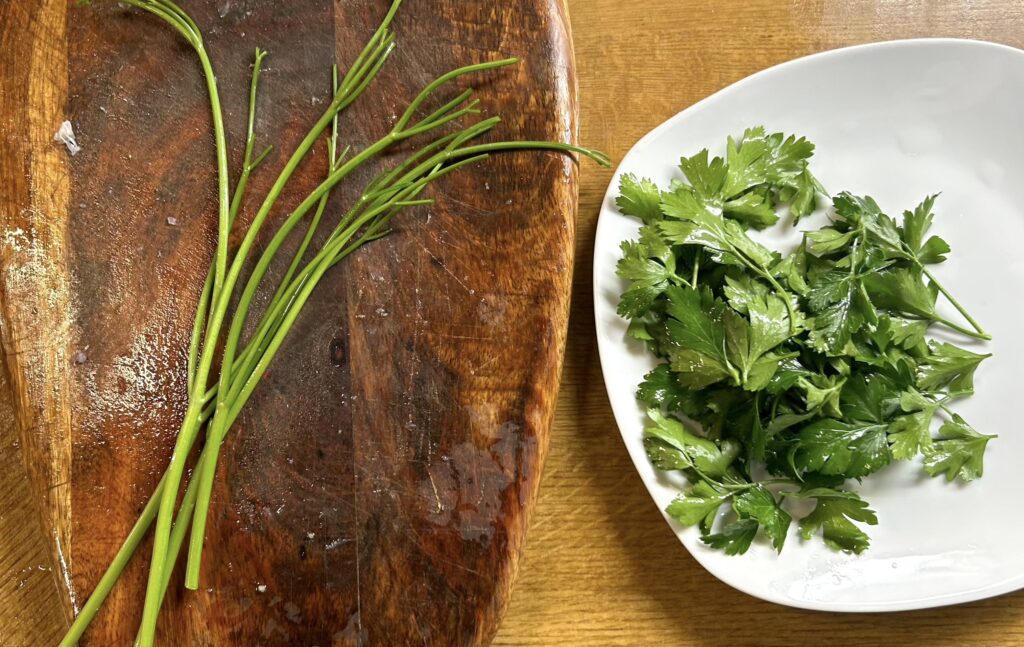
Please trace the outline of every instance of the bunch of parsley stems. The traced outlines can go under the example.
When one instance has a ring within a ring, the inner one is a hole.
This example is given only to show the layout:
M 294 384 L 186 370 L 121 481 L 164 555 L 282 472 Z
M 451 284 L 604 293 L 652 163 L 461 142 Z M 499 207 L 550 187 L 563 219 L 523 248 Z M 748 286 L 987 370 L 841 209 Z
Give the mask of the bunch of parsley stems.
M 247 136 L 241 173 L 231 194 L 226 137 L 216 77 L 199 28 L 189 15 L 170 0 L 124 0 L 128 4 L 155 15 L 175 29 L 196 51 L 205 79 L 211 107 L 218 171 L 218 232 L 216 252 L 200 297 L 188 352 L 188 404 L 168 468 L 119 551 L 59 645 L 66 647 L 77 644 L 155 520 L 156 527 L 142 620 L 136 640 L 138 647 L 153 646 L 158 615 L 187 532 L 191 529 L 185 580 L 186 588 L 197 589 L 206 522 L 220 446 L 315 287 L 328 270 L 364 244 L 387 235 L 390 220 L 405 207 L 432 204 L 432 200 L 417 197 L 430 182 L 465 165 L 481 161 L 494 152 L 531 149 L 579 153 L 607 167 L 609 160 L 603 153 L 563 143 L 540 141 L 508 141 L 469 145 L 470 141 L 490 131 L 501 118 L 487 118 L 445 135 L 436 135 L 439 128 L 480 112 L 469 88 L 424 117 L 417 116 L 424 104 L 444 85 L 461 77 L 514 64 L 517 59 L 505 59 L 461 67 L 442 75 L 423 89 L 386 135 L 351 157 L 338 149 L 338 115 L 363 93 L 394 49 L 394 35 L 389 28 L 403 0 L 394 0 L 382 22 L 340 81 L 334 68 L 332 102 L 285 163 L 232 256 L 228 243 L 250 176 L 270 151 L 270 147 L 254 158 L 256 97 L 261 66 L 266 53 L 257 48 L 250 87 Z M 284 218 L 243 285 L 232 313 L 228 311 L 244 267 L 262 228 L 294 172 L 328 128 L 328 177 Z M 376 175 L 307 262 L 306 256 L 320 225 L 332 188 L 362 165 L 401 142 L 425 134 L 435 138 L 392 168 Z M 314 210 L 298 248 L 249 340 L 242 345 L 242 335 L 255 295 L 282 246 L 306 214 Z M 189 455 L 205 425 L 205 443 L 182 495 L 181 488 Z M 218 350 L 222 353 L 218 376 L 211 375 Z M 221 346 L 221 333 L 230 316 L 229 326 Z

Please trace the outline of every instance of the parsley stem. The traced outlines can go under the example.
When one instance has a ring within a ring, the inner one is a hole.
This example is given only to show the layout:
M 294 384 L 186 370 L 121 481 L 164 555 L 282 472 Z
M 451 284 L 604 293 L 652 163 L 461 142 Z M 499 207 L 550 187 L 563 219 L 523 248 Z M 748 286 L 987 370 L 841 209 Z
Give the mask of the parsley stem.
M 222 290 L 214 289 L 212 309 L 203 350 L 200 356 L 190 399 L 167 472 L 168 485 L 162 493 L 162 501 L 158 514 L 140 636 L 140 647 L 152 647 L 155 632 L 160 592 L 178 489 L 184 471 L 185 461 L 199 433 L 199 417 L 205 407 L 202 401 L 206 381 L 211 370 L 218 338 L 226 316 L 233 289 L 263 224 L 291 176 L 337 113 L 352 103 L 369 84 L 369 80 L 392 51 L 391 43 L 381 49 L 378 44 L 394 39 L 386 30 L 401 0 L 395 0 L 391 10 L 346 76 L 343 88 L 332 100 L 331 104 L 293 153 L 270 190 L 246 232 L 227 273 Z M 233 355 L 226 356 L 221 366 L 221 379 L 226 380 L 233 366 Z M 350 167 L 335 180 L 335 184 L 366 158 Z M 217 86 L 214 79 L 211 87 Z
M 791 334 L 797 333 L 797 314 L 793 302 L 792 295 L 779 284 L 770 271 L 760 263 L 751 258 L 734 245 L 729 242 L 729 247 L 734 256 L 742 260 L 752 270 L 767 280 L 770 284 L 782 297 L 785 303 L 789 319 L 789 329 Z
M 224 410 L 231 374 L 222 371 L 218 392 L 218 403 L 215 409 L 214 422 L 208 430 L 207 439 L 208 446 L 200 469 L 193 476 L 193 482 L 199 482 L 197 500 L 193 511 L 188 511 L 193 515 L 185 582 L 186 588 L 194 589 L 198 587 L 199 572 L 207 519 L 220 444 L 226 434 L 226 429 L 216 423 L 221 419 L 220 412 Z M 281 280 L 278 290 L 271 299 L 271 305 L 280 298 L 280 294 L 289 283 L 304 255 L 318 227 L 325 210 L 330 194 L 326 191 L 321 197 L 313 217 L 287 271 Z M 338 134 L 337 113 L 335 113 L 328 142 L 328 174 L 334 173 L 337 163 L 337 138 Z M 336 95 L 339 89 L 336 65 L 332 71 L 332 92 Z M 235 322 L 244 322 L 245 313 L 240 317 L 236 315 L 232 325 L 232 331 L 238 328 L 237 340 L 242 332 Z M 233 357 L 225 350 L 224 362 L 233 361 Z
M 971 325 L 975 330 L 977 334 L 973 334 L 964 330 L 958 326 L 953 325 L 946 321 L 940 319 L 939 322 L 963 333 L 975 338 L 985 340 L 992 340 L 991 335 L 984 331 L 974 318 L 965 309 L 945 288 L 924 265 L 919 263 L 919 266 L 926 277 L 935 285 L 937 289 Z
M 982 331 L 971 330 L 941 317 L 934 320 L 935 322 L 943 325 L 955 331 L 975 339 L 983 340 L 987 341 L 992 339 L 991 335 Z
M 218 184 L 218 233 L 213 286 L 211 296 L 215 302 L 224 299 L 230 222 L 230 206 L 226 135 L 216 76 L 199 31 L 194 22 L 170 0 L 128 0 L 130 4 L 158 16 L 181 33 L 192 46 L 200 62 L 209 97 L 215 141 Z M 184 461 L 195 435 L 196 418 L 202 406 L 191 395 L 190 402 L 166 478 L 166 482 L 158 512 L 158 532 L 154 542 L 154 558 L 147 587 L 147 603 L 144 607 L 140 643 L 144 647 L 152 647 L 157 617 L 156 592 L 163 575 L 162 569 L 165 558 L 167 539 L 164 535 L 170 533 L 170 520 L 177 497 L 177 487 L 184 469 Z M 192 382 L 192 394 L 200 397 L 212 361 L 211 343 L 209 339 L 200 357 Z
M 253 161 L 252 156 L 255 140 L 255 112 L 259 74 L 266 52 L 256 47 L 250 86 L 249 106 L 246 142 L 242 168 L 229 209 L 229 225 L 233 226 L 238 214 L 250 174 L 263 160 L 273 147 L 268 147 Z M 214 279 L 215 266 L 212 264 L 203 286 L 193 327 L 188 356 L 188 391 L 191 392 L 194 382 L 198 353 L 207 319 Z
M 68 631 L 57 647 L 72 647 L 77 644 L 105 601 L 112 589 L 144 538 L 157 514 L 161 497 L 166 481 L 166 474 L 159 482 L 125 540 L 84 605 L 77 615 Z M 190 500 L 194 500 L 197 489 L 191 482 L 183 498 L 182 509 L 185 510 Z M 165 592 L 170 580 L 171 570 L 167 568 L 163 588 Z M 177 545 L 180 550 L 180 538 Z M 179 529 L 176 523 L 175 530 Z

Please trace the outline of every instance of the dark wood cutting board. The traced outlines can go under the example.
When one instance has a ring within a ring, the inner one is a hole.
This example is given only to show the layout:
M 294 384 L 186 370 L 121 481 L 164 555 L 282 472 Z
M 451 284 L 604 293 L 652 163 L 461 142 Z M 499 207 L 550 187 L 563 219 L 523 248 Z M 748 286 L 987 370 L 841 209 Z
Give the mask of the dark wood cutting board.
M 178 578 L 160 620 L 159 643 L 169 645 L 477 645 L 492 637 L 512 587 L 544 456 L 565 339 L 577 187 L 574 162 L 550 153 L 515 153 L 494 158 L 446 178 L 428 192 L 438 203 L 401 215 L 396 234 L 363 249 L 325 278 L 228 440 L 219 469 L 200 592 L 183 592 Z M 169 28 L 150 17 L 107 1 L 80 8 L 65 0 L 0 1 L 0 328 L 22 450 L 66 615 L 85 599 L 120 544 L 166 465 L 185 402 L 185 350 L 199 290 L 212 254 L 216 215 L 213 146 L 207 98 L 193 54 Z M 380 136 L 424 83 L 452 67 L 507 56 L 522 57 L 520 66 L 472 79 L 487 112 L 505 117 L 495 137 L 573 141 L 576 135 L 575 76 L 566 16 L 560 0 L 406 0 L 394 27 L 399 47 L 370 89 L 341 120 L 341 141 L 357 149 Z M 328 100 L 331 62 L 351 62 L 385 11 L 387 0 L 195 0 L 182 2 L 206 33 L 224 99 L 234 174 L 240 162 L 251 56 L 256 45 L 270 51 L 261 85 L 257 147 L 276 147 L 253 181 L 250 195 L 260 196 Z M 85 643 L 100 646 L 131 644 L 141 610 L 148 543 L 102 611 Z M 292 206 L 324 177 L 323 149 L 297 173 L 281 203 Z M 327 216 L 335 219 L 377 169 L 372 164 L 334 193 Z M 70 119 L 83 150 L 74 157 L 52 139 L 62 120 Z M 0 634 L 19 614 L 0 608 Z

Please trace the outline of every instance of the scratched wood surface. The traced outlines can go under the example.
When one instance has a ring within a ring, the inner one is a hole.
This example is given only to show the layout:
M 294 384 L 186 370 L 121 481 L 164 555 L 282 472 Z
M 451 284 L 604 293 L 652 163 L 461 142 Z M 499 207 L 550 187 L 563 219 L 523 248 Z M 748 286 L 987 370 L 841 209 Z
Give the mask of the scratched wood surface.
M 444 179 L 428 192 L 437 204 L 412 211 L 396 221 L 398 232 L 351 257 L 322 283 L 227 443 L 219 469 L 200 590 L 186 595 L 176 581 L 162 615 L 157 642 L 168 645 L 476 645 L 490 641 L 508 599 L 535 495 L 557 388 L 567 319 L 577 186 L 575 163 L 560 154 L 502 155 Z M 20 499 L 0 516 L 0 645 L 51 644 L 75 605 L 88 595 L 160 476 L 184 410 L 186 337 L 212 250 L 216 185 L 207 98 L 194 56 L 166 25 L 109 1 L 78 8 L 66 0 L 0 1 L 0 327 L 19 448 L 4 417 L 2 469 L 16 450 L 28 472 L 3 469 L 3 500 Z M 575 138 L 575 77 L 563 4 L 554 0 L 519 0 L 507 3 L 407 0 L 395 24 L 399 48 L 366 94 L 341 120 L 341 141 L 357 150 L 381 136 L 424 84 L 452 67 L 509 56 L 522 58 L 519 67 L 473 79 L 487 113 L 505 117 L 495 136 L 524 139 Z M 390 4 L 384 0 L 197 0 L 182 2 L 202 27 L 219 76 L 236 170 L 243 137 L 250 57 L 257 44 L 270 51 L 259 104 L 258 141 L 277 147 L 261 168 L 276 171 L 329 100 L 330 63 L 351 61 Z M 134 562 L 84 642 L 99 646 L 131 644 L 140 611 L 144 560 Z M 323 178 L 326 161 L 320 149 L 289 184 L 281 204 L 294 205 Z M 382 166 L 362 168 L 332 199 L 327 218 L 336 217 Z M 71 119 L 83 150 L 73 157 L 52 138 L 62 120 Z M 255 175 L 249 196 L 261 196 L 274 177 L 266 170 Z
M 605 646 L 670 645 L 676 647 L 817 647 L 828 645 L 935 647 L 1013 647 L 1024 644 L 1024 593 L 948 609 L 888 615 L 853 616 L 797 611 L 762 602 L 730 589 L 705 572 L 682 548 L 646 493 L 622 445 L 604 391 L 594 339 L 590 276 L 595 223 L 611 172 L 585 166 L 582 173 L 573 300 L 565 368 L 548 457 L 520 576 L 495 646 Z M 749 74 L 795 57 L 845 45 L 905 37 L 953 36 L 992 40 L 1024 48 L 1024 4 L 1016 0 L 878 0 L 750 1 L 638 0 L 625 7 L 620 0 L 569 0 L 579 75 L 581 140 L 620 159 L 638 138 L 681 109 Z

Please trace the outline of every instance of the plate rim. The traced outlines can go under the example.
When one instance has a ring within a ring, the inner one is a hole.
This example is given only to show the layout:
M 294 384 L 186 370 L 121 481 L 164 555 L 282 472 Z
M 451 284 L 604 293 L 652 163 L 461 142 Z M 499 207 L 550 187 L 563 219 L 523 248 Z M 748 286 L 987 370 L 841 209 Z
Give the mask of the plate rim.
M 824 50 L 784 61 L 760 70 L 726 85 L 669 117 L 642 136 L 623 154 L 611 177 L 601 203 L 595 234 L 591 273 L 594 323 L 602 378 L 620 437 L 638 475 L 651 501 L 689 555 L 707 572 L 724 584 L 753 597 L 782 606 L 815 611 L 853 613 L 896 612 L 936 608 L 982 600 L 1024 589 L 1024 572 L 982 587 L 930 597 L 924 596 L 884 602 L 837 602 L 794 599 L 749 585 L 748 580 L 728 578 L 709 566 L 707 558 L 687 545 L 684 530 L 658 506 L 650 483 L 640 472 L 640 460 L 647 461 L 646 456 L 638 457 L 631 451 L 617 411 L 612 402 L 613 398 L 608 377 L 610 370 L 607 355 L 611 350 L 612 341 L 604 341 L 601 309 L 604 274 L 597 258 L 599 242 L 608 235 L 601 236 L 612 217 L 625 217 L 611 206 L 618 193 L 617 181 L 627 163 L 636 152 L 692 113 L 704 108 L 750 82 L 772 76 L 781 69 L 869 50 L 901 49 L 924 46 L 942 46 L 963 47 L 1007 54 L 1024 59 L 1024 50 L 1007 44 L 981 39 L 946 37 L 920 37 L 863 43 Z

